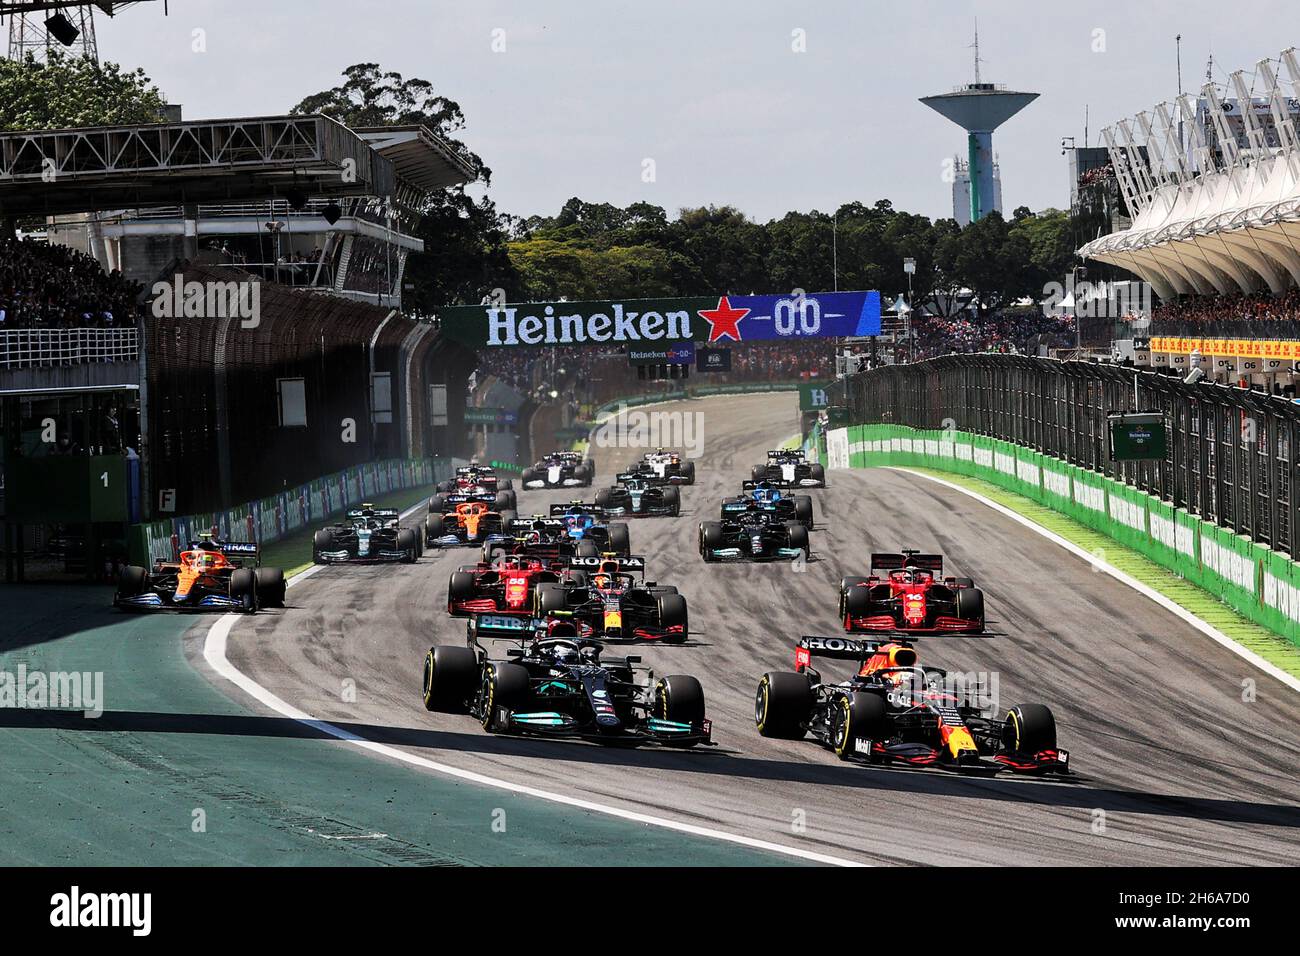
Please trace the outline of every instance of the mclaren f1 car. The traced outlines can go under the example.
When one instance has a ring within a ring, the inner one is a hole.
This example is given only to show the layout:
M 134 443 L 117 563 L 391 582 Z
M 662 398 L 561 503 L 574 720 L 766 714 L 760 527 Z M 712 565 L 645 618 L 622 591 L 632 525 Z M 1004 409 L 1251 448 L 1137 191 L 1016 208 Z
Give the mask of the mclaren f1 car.
M 129 566 L 121 570 L 112 604 L 122 610 L 221 611 L 253 612 L 265 607 L 284 607 L 286 584 L 282 569 L 260 566 L 260 549 L 256 543 L 221 541 L 209 535 L 202 535 L 172 561 L 159 559 L 152 568 Z
M 443 547 L 485 543 L 495 536 L 500 537 L 517 516 L 511 509 L 496 510 L 486 502 L 478 500 L 458 501 L 452 504 L 444 504 L 443 500 L 455 498 L 455 495 L 435 495 L 429 504 L 432 510 L 437 503 L 446 510 L 431 512 L 425 520 L 425 542 L 428 547 Z

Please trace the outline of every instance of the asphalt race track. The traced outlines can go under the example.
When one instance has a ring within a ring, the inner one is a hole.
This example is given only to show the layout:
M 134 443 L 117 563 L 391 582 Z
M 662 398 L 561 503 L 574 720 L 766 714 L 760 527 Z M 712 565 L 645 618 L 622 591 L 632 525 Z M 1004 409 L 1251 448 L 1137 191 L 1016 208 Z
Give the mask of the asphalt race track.
M 793 393 L 700 400 L 659 409 L 702 414 L 704 442 L 696 486 L 683 489 L 683 515 L 631 521 L 632 551 L 650 557 L 650 577 L 680 586 L 690 605 L 692 642 L 680 647 L 642 645 L 640 652 L 659 674 L 694 673 L 703 683 L 718 746 L 689 752 L 611 749 L 588 744 L 488 736 L 470 717 L 426 713 L 420 698 L 421 664 L 429 644 L 463 642 L 465 622 L 445 614 L 446 581 L 455 566 L 475 560 L 476 548 L 428 553 L 417 566 L 325 568 L 291 590 L 290 608 L 240 620 L 230 635 L 229 661 L 284 701 L 373 740 L 497 778 L 867 864 L 1293 864 L 1300 850 L 1300 697 L 1140 595 L 1042 537 L 966 496 L 910 474 L 881 470 L 830 473 L 831 488 L 812 492 L 818 530 L 812 534 L 813 557 L 802 574 L 785 564 L 704 565 L 696 549 L 697 526 L 765 455 L 797 430 Z M 918 641 L 923 660 L 960 671 L 997 671 L 1002 705 L 1039 701 L 1051 706 L 1076 775 L 1068 780 L 969 777 L 936 770 L 885 769 L 842 763 L 812 742 L 766 741 L 753 728 L 753 694 L 763 671 L 790 668 L 799 634 L 839 634 L 835 590 L 841 575 L 866 571 L 868 552 L 905 546 L 940 550 L 956 574 L 973 576 L 986 593 L 992 639 L 938 638 Z M 602 484 L 645 449 L 595 450 Z M 521 515 L 575 496 L 576 492 L 520 492 Z M 356 703 L 343 703 L 339 687 L 350 677 L 356 684 Z M 1255 681 L 1255 700 L 1242 701 L 1246 680 Z

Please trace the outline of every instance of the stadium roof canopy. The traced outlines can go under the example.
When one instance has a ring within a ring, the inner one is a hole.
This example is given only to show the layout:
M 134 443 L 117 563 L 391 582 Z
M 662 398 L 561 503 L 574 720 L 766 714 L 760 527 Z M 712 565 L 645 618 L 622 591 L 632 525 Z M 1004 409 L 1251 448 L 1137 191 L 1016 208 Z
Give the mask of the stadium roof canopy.
M 37 216 L 194 203 L 238 203 L 296 194 L 319 198 L 342 196 L 394 196 L 402 186 L 419 190 L 473 179 L 473 173 L 433 133 L 414 126 L 395 130 L 391 143 L 372 131 L 363 136 L 323 115 L 306 115 L 199 121 L 109 127 L 0 133 L 0 216 Z

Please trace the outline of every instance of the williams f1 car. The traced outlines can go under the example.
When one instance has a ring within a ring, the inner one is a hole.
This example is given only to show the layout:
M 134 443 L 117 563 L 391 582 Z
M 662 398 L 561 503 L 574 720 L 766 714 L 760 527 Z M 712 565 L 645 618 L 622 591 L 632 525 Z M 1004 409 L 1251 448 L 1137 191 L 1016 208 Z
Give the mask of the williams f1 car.
M 669 643 L 683 643 L 689 636 L 687 603 L 674 586 L 664 586 L 637 578 L 644 575 L 645 559 L 639 556 L 622 557 L 608 554 L 598 558 L 575 557 L 570 560 L 571 577 L 557 584 L 539 584 L 535 590 L 535 610 L 538 617 L 560 616 L 572 618 L 589 628 L 594 636 L 617 640 L 663 640 Z
M 732 559 L 771 560 L 807 558 L 810 550 L 808 528 L 796 520 L 782 520 L 773 513 L 750 507 L 744 511 L 729 514 L 724 521 L 706 521 L 699 524 L 699 552 L 706 562 Z
M 471 500 L 448 505 L 446 510 L 440 513 L 430 513 L 425 522 L 425 542 L 428 547 L 441 547 L 483 543 L 504 533 L 504 529 L 517 519 L 515 512 L 509 509 L 497 511 L 484 501 Z M 435 495 L 430 504 L 430 509 L 441 498 L 454 496 Z
M 703 690 L 694 676 L 678 675 L 656 679 L 640 667 L 639 657 L 603 657 L 601 643 L 579 636 L 572 621 L 531 622 L 513 617 L 494 621 L 487 615 L 471 619 L 466 646 L 437 645 L 429 650 L 424 662 L 423 697 L 426 710 L 472 714 L 488 733 L 580 738 L 604 744 L 633 746 L 650 744 L 683 747 L 710 744 L 711 724 L 706 717 Z M 489 633 L 495 625 L 519 627 L 512 637 L 495 637 L 516 641 L 504 660 L 493 660 L 479 639 L 494 639 Z
M 136 566 L 123 567 L 118 579 L 113 605 L 125 610 L 222 611 L 254 612 L 263 607 L 284 607 L 285 579 L 281 569 L 260 566 L 260 550 L 255 543 L 217 541 L 209 535 L 202 535 L 181 552 L 177 562 L 158 560 L 152 569 Z
M 1009 769 L 1020 773 L 1069 773 L 1069 753 L 1059 749 L 1053 713 L 1043 704 L 1024 704 L 1007 710 L 1003 719 L 991 715 L 992 706 L 984 706 L 988 689 L 934 667 L 918 667 L 915 647 L 903 640 L 880 642 L 828 637 L 803 637 L 796 647 L 795 672 L 768 672 L 759 681 L 755 703 L 755 721 L 761 736 L 801 740 L 809 733 L 843 760 L 857 759 L 870 763 L 945 767 L 961 771 Z M 813 657 L 856 661 L 856 675 L 840 683 L 826 683 L 812 664 Z
M 521 482 L 524 488 L 531 489 L 590 487 L 595 476 L 595 467 L 591 461 L 583 459 L 577 452 L 552 452 L 522 473 Z
M 774 487 L 787 488 L 826 488 L 824 468 L 821 464 L 807 462 L 803 452 L 798 450 L 772 450 L 767 453 L 767 464 L 755 465 L 752 469 L 752 478 L 754 482 L 765 482 Z
M 680 514 L 680 492 L 676 487 L 661 485 L 657 480 L 634 473 L 626 473 L 616 476 L 617 485 L 598 491 L 595 500 L 597 506 L 607 515 L 658 516 L 676 516 Z
M 376 509 L 367 503 L 360 509 L 347 512 L 343 521 L 317 531 L 313 540 L 313 559 L 316 564 L 355 562 L 391 562 L 414 563 L 423 552 L 422 536 L 414 529 L 405 529 L 400 526 L 399 513 L 392 509 Z
M 846 632 L 894 632 L 925 633 L 930 632 L 981 633 L 985 625 L 984 596 L 971 579 L 943 576 L 943 556 L 904 549 L 901 553 L 876 553 L 871 555 L 871 573 L 868 577 L 852 576 L 843 578 L 840 585 L 839 612 Z
M 782 521 L 796 520 L 811 531 L 814 526 L 812 499 L 809 495 L 791 495 L 766 482 L 745 481 L 741 486 L 745 494 L 724 499 L 721 506 L 721 517 L 724 521 L 732 516 L 752 509 L 769 512 Z

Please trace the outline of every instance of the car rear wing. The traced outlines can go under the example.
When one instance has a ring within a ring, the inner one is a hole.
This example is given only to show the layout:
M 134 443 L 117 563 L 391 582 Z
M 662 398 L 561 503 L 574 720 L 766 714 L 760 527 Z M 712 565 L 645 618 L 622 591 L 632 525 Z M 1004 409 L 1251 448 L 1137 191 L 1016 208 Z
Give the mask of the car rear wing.
M 769 460 L 782 459 L 798 459 L 802 460 L 804 456 L 801 450 L 789 449 L 777 449 L 767 451 L 767 457 Z
M 251 558 L 255 564 L 260 565 L 260 546 L 254 542 L 243 542 L 221 541 L 209 537 L 190 541 L 188 545 L 188 550 L 209 550 L 219 552 L 229 559 L 236 559 L 233 563 L 242 565 L 245 559 Z
M 872 553 L 870 566 L 871 572 L 898 570 L 909 566 L 931 571 L 937 575 L 942 575 L 943 569 L 943 556 L 938 554 L 926 554 L 906 550 L 899 553 Z
M 604 518 L 604 509 L 592 503 L 572 502 L 567 504 L 556 503 L 550 506 L 550 516 L 555 517 L 570 515 L 588 515 L 598 518 Z
M 516 518 L 509 522 L 507 529 L 510 533 L 521 532 L 526 533 L 532 531 L 558 533 L 564 531 L 564 523 L 551 517 L 536 517 L 532 518 Z
M 568 562 L 569 568 L 591 570 L 599 570 L 605 562 L 617 562 L 617 571 L 645 573 L 647 559 L 643 556 L 594 557 L 571 556 Z
M 346 512 L 346 518 L 369 518 L 396 519 L 400 517 L 399 512 L 395 509 L 359 509 Z
M 742 491 L 752 491 L 761 489 L 768 490 L 780 490 L 767 480 L 761 480 L 757 481 L 751 480 L 744 480 L 742 483 Z

